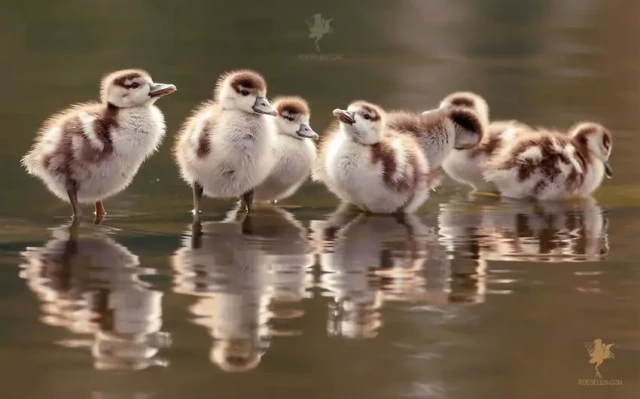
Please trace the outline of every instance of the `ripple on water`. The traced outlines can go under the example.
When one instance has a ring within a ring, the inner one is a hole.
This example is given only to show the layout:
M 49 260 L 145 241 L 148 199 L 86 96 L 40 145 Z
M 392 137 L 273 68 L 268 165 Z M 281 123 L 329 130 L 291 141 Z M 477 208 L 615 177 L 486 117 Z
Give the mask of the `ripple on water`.
M 224 371 L 248 371 L 257 368 L 277 337 L 303 336 L 300 326 L 309 308 L 302 301 L 321 297 L 326 317 L 325 332 L 326 336 L 351 339 L 375 339 L 385 326 L 384 307 L 426 315 L 432 326 L 454 326 L 481 317 L 473 307 L 485 305 L 492 296 L 511 295 L 522 289 L 548 285 L 535 269 L 518 265 L 602 260 L 608 253 L 607 221 L 601 209 L 591 200 L 561 205 L 521 203 L 501 200 L 452 200 L 441 205 L 435 226 L 418 215 L 392 216 L 362 214 L 343 204 L 324 219 L 310 221 L 308 228 L 286 209 L 264 204 L 248 216 L 235 207 L 221 220 L 184 225 L 180 245 L 171 258 L 172 292 L 190 299 L 187 310 L 191 322 L 209 332 L 208 360 Z M 53 239 L 40 247 L 26 248 L 21 276 L 41 300 L 42 323 L 68 329 L 74 336 L 59 343 L 68 347 L 91 347 L 96 368 L 141 368 L 169 365 L 160 355 L 161 350 L 171 345 L 171 334 L 162 331 L 162 294 L 141 279 L 156 272 L 141 266 L 137 256 L 112 238 L 122 230 L 96 227 L 72 240 L 70 229 L 63 226 L 53 230 Z M 569 271 L 576 292 L 587 295 L 600 292 L 599 282 L 605 272 L 595 266 Z M 417 351 L 408 357 L 419 360 L 431 357 L 431 352 Z
M 150 270 L 141 267 L 137 256 L 110 237 L 113 229 L 93 228 L 87 233 L 81 233 L 67 224 L 51 230 L 53 238 L 40 247 L 29 247 L 22 254 L 24 261 L 20 266 L 20 276 L 39 299 L 41 304 L 41 321 L 47 325 L 64 328 L 72 337 L 56 342 L 63 346 L 73 348 L 87 348 L 92 352 L 95 369 L 139 370 L 152 366 L 168 366 L 168 360 L 159 355 L 160 350 L 170 346 L 171 336 L 162 330 L 162 292 L 152 289 L 140 279 L 145 274 L 151 274 Z

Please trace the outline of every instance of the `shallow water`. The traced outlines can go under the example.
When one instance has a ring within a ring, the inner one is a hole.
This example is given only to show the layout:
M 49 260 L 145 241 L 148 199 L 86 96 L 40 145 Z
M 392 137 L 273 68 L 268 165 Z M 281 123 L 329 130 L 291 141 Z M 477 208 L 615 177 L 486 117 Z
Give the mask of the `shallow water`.
M 634 42 L 640 5 L 630 0 L 543 1 L 514 4 L 493 0 L 368 2 L 327 1 L 313 6 L 280 1 L 239 6 L 225 2 L 87 2 L 67 1 L 3 4 L 0 21 L 0 72 L 5 78 L 0 99 L 4 142 L 0 150 L 2 197 L 0 244 L 0 378 L 4 398 L 136 399 L 189 397 L 388 398 L 636 397 L 640 383 L 640 272 L 639 266 L 640 199 L 635 156 L 640 52 Z M 429 109 L 450 91 L 466 89 L 482 93 L 492 106 L 492 118 L 515 118 L 536 125 L 565 128 L 582 119 L 598 120 L 614 132 L 613 177 L 592 198 L 563 204 L 533 204 L 470 196 L 468 189 L 447 181 L 417 213 L 403 218 L 360 215 L 341 205 L 321 186 L 308 183 L 293 197 L 275 206 L 262 206 L 250 217 L 236 212 L 233 201 L 204 201 L 203 225 L 194 232 L 190 217 L 191 195 L 170 159 L 174 133 L 191 108 L 210 95 L 216 76 L 224 70 L 248 66 L 266 74 L 270 96 L 297 92 L 311 102 L 313 128 L 320 133 L 329 123 L 332 109 L 360 97 L 389 108 Z M 18 166 L 43 118 L 69 103 L 96 98 L 98 78 L 108 70 L 134 66 L 147 68 L 157 81 L 176 83 L 178 91 L 158 103 L 167 118 L 168 136 L 160 151 L 143 166 L 130 189 L 107 202 L 108 219 L 96 227 L 87 216 L 77 232 L 68 229 L 68 209 Z M 585 345 L 597 338 L 611 344 L 615 356 L 598 367 L 604 378 L 618 386 L 583 386 L 578 381 L 596 379 Z M 333 33 L 322 37 L 318 54 L 304 22 L 318 12 L 332 20 Z

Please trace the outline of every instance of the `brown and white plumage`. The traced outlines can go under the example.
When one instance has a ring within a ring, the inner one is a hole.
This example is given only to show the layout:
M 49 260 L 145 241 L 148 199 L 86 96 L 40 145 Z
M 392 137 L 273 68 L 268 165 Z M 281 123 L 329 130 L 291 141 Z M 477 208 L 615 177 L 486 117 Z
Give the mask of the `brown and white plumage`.
M 267 85 L 261 74 L 250 70 L 239 70 L 226 73 L 219 78 L 214 95 L 214 100 L 202 103 L 183 124 L 174 148 L 174 154 L 183 179 L 193 187 L 194 197 L 194 212 L 198 215 L 200 199 L 203 193 L 209 197 L 224 198 L 241 197 L 249 211 L 253 198 L 253 191 L 269 174 L 275 162 L 273 151 L 276 137 L 273 121 L 269 119 L 277 114 L 266 98 Z
M 102 81 L 100 103 L 94 102 L 78 104 L 50 117 L 42 126 L 32 148 L 21 160 L 28 173 L 41 179 L 52 193 L 61 199 L 71 203 L 74 216 L 80 215 L 78 204 L 95 202 L 97 218 L 104 213 L 103 200 L 120 192 L 129 185 L 144 160 L 156 150 L 165 134 L 165 124 L 163 114 L 154 104 L 160 97 L 175 92 L 175 86 L 153 82 L 149 74 L 142 70 L 121 70 L 105 76 Z
M 312 175 L 313 179 L 324 183 L 331 192 L 344 201 L 351 203 L 366 211 L 378 213 L 413 212 L 428 198 L 428 183 L 429 164 L 416 139 L 412 135 L 402 134 L 386 125 L 385 113 L 380 107 L 363 101 L 355 101 L 350 104 L 347 110 L 335 109 L 332 114 L 340 121 L 339 126 L 332 127 L 322 142 L 319 157 Z
M 272 120 L 275 125 L 276 137 L 274 145 L 275 164 L 268 176 L 259 186 L 254 189 L 254 199 L 258 201 L 276 201 L 292 196 L 308 178 L 317 156 L 316 146 L 312 140 L 319 138 L 309 125 L 310 115 L 309 106 L 303 98 L 295 96 L 289 97 L 281 97 L 274 99 L 273 106 L 279 114 Z
M 421 114 L 403 111 L 395 111 L 388 114 L 387 125 L 392 129 L 408 133 L 416 139 L 425 153 L 432 172 L 439 168 L 444 160 L 453 150 L 474 148 L 481 141 L 484 131 L 484 127 L 477 115 L 471 109 L 450 107 L 449 108 L 432 110 Z
M 588 196 L 599 187 L 604 176 L 612 177 L 612 171 L 608 163 L 612 148 L 612 136 L 603 125 L 591 122 L 584 122 L 576 125 L 566 135 L 555 131 L 541 130 L 520 134 L 492 157 L 487 166 L 484 177 L 488 182 L 494 183 L 503 196 L 514 198 L 531 198 L 545 200 L 552 200 Z
M 465 149 L 455 149 L 447 156 L 442 165 L 444 170 L 451 178 L 460 183 L 472 186 L 476 191 L 493 192 L 498 191 L 493 184 L 486 182 L 482 174 L 490 157 L 516 135 L 525 130 L 529 130 L 533 128 L 514 120 L 503 120 L 490 122 L 489 107 L 485 99 L 477 94 L 470 92 L 454 92 L 443 99 L 440 104 L 440 108 L 461 107 L 470 109 L 476 112 L 485 128 L 485 133 L 477 146 Z

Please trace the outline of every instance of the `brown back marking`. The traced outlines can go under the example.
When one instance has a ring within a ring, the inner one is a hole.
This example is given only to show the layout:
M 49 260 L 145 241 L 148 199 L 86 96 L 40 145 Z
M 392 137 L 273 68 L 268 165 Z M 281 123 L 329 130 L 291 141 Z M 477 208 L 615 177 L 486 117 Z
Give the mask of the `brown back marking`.
M 411 191 L 411 196 L 421 178 L 426 178 L 426 175 L 421 174 L 419 165 L 418 154 L 407 147 L 402 137 L 400 137 L 405 148 L 406 162 L 405 168 L 402 174 L 395 179 L 394 176 L 398 170 L 398 166 L 395 156 L 397 149 L 393 147 L 389 141 L 381 141 L 371 146 L 371 161 L 375 166 L 379 161 L 382 165 L 383 180 L 385 184 L 399 192 Z
M 119 109 L 112 105 L 108 105 L 105 109 L 94 114 L 96 118 L 93 123 L 93 129 L 96 135 L 103 145 L 103 149 L 101 152 L 103 157 L 112 153 L 113 151 L 113 146 L 111 134 L 111 129 L 119 127 L 117 119 Z
M 502 147 L 503 141 L 502 137 L 498 135 L 491 135 L 477 146 L 470 149 L 470 157 L 474 158 L 482 154 L 488 155 L 489 156 L 493 154 Z
M 210 135 L 212 131 L 213 127 L 213 121 L 208 117 L 204 123 L 203 123 L 198 142 L 198 145 L 196 151 L 196 155 L 201 158 L 209 154 L 211 150 L 211 139 Z
M 483 133 L 483 128 L 479 118 L 476 113 L 472 110 L 465 108 L 458 108 L 460 107 L 451 109 L 450 108 L 449 117 L 453 122 L 461 127 L 466 130 L 472 132 Z
M 411 191 L 410 195 L 407 200 L 403 205 L 402 208 L 406 207 L 413 199 L 415 195 L 418 185 L 421 179 L 427 179 L 427 174 L 421 172 L 418 157 L 418 153 L 415 151 L 407 151 L 407 162 L 410 169 L 405 173 L 407 174 L 412 173 L 411 185 L 410 189 Z
M 422 124 L 419 115 L 407 112 L 399 111 L 397 112 L 389 112 L 387 120 L 387 126 L 395 130 L 411 134 L 415 137 L 419 137 L 422 128 Z
M 405 191 L 410 187 L 403 175 L 395 181 L 393 177 L 397 170 L 398 165 L 396 164 L 395 153 L 396 149 L 392 147 L 388 141 L 381 141 L 371 146 L 371 161 L 374 165 L 381 161 L 383 178 L 384 182 L 390 187 L 394 188 L 399 191 Z
M 539 171 L 544 176 L 546 181 L 551 181 L 561 173 L 557 162 L 562 162 L 568 165 L 572 165 L 567 155 L 563 152 L 556 151 L 553 147 L 552 137 L 559 141 L 560 145 L 567 145 L 568 139 L 559 135 L 544 135 L 522 140 L 517 143 L 511 152 L 509 158 L 501 167 L 501 169 L 518 168 L 518 179 L 521 181 L 528 179 L 534 172 Z M 531 147 L 538 147 L 542 154 L 541 159 L 538 161 L 528 159 L 524 160 L 519 159 L 519 156 Z M 540 190 L 545 187 L 541 186 L 537 188 Z
M 502 133 L 509 129 L 525 130 L 529 131 L 534 129 L 524 124 L 516 121 L 497 121 L 491 123 L 487 128 L 483 138 L 478 146 L 470 149 L 470 157 L 474 158 L 482 154 L 490 156 L 492 155 L 502 148 L 504 141 L 502 137 Z
M 417 138 L 433 135 L 437 135 L 446 130 L 446 124 L 450 111 L 447 109 L 439 109 L 423 115 L 407 112 L 395 112 L 389 113 L 387 124 L 390 128 L 404 132 L 409 133 Z
M 71 114 L 64 120 L 60 126 L 61 132 L 60 140 L 56 149 L 53 153 L 46 155 L 43 159 L 43 164 L 48 170 L 54 157 L 58 161 L 55 166 L 51 170 L 55 173 L 65 176 L 68 180 L 72 180 L 73 170 L 75 161 L 94 163 L 100 162 L 113 153 L 113 144 L 111 134 L 111 129 L 118 127 L 117 117 L 119 108 L 111 106 L 106 107 L 98 106 L 99 107 L 85 108 L 78 107 L 78 110 L 86 112 L 96 118 L 92 126 L 96 136 L 103 144 L 103 150 L 96 149 L 84 134 L 82 122 L 77 114 Z M 82 141 L 81 148 L 78 154 L 74 154 L 73 149 L 73 137 L 79 137 Z
M 394 179 L 394 176 L 398 170 L 398 166 L 395 157 L 396 148 L 395 150 L 388 141 L 381 141 L 371 146 L 371 161 L 374 165 L 380 162 L 382 167 L 383 180 L 387 186 L 396 190 L 399 192 L 403 192 L 412 188 L 407 175 L 408 171 Z

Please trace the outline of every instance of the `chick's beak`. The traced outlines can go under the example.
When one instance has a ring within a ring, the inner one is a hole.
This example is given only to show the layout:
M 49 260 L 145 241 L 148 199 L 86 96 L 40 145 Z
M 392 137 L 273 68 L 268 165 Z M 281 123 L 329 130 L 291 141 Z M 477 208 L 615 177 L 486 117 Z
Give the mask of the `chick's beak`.
M 266 98 L 258 96 L 252 108 L 256 113 L 265 114 L 269 115 L 276 116 L 278 115 L 275 109 L 274 109 Z
M 319 135 L 312 130 L 310 126 L 305 124 L 301 124 L 299 130 L 296 132 L 298 136 L 305 138 L 310 138 L 316 140 L 319 138 Z
M 613 176 L 613 171 L 610 165 L 606 160 L 604 163 L 606 177 L 608 178 L 612 178 Z
M 150 89 L 149 96 L 152 97 L 159 97 L 170 94 L 176 91 L 177 90 L 176 86 L 172 84 L 156 83 L 151 83 L 150 85 Z
M 338 109 L 333 109 L 333 114 L 340 122 L 351 125 L 356 122 L 355 121 L 355 120 L 352 113 L 344 110 Z

